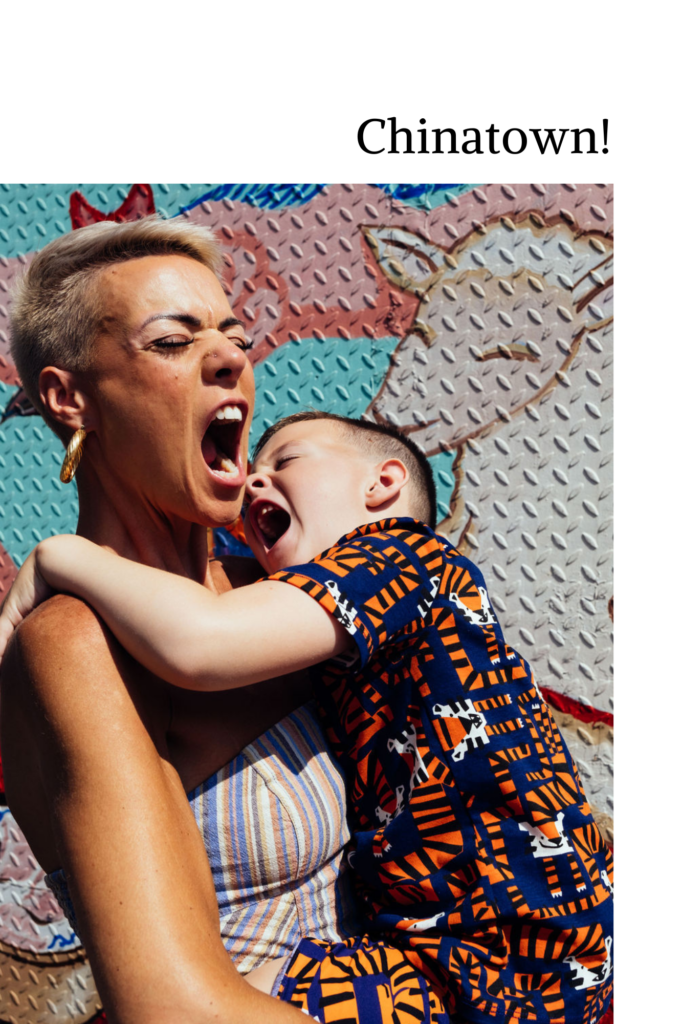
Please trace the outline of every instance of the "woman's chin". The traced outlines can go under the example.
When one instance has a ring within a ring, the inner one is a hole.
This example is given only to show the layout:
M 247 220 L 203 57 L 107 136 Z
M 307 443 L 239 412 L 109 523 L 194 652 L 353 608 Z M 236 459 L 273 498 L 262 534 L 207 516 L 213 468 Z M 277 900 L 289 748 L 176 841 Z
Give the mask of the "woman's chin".
M 214 529 L 231 526 L 238 518 L 241 511 L 243 499 L 243 488 L 237 487 L 228 495 L 205 494 L 198 496 L 194 503 L 194 511 L 191 515 L 191 521 L 199 525 Z
M 233 523 L 239 516 L 243 502 L 246 474 L 242 466 L 238 467 L 237 472 L 227 473 L 215 470 L 202 461 L 201 470 L 193 475 L 191 490 L 193 497 L 193 503 L 197 509 L 195 522 L 215 528 Z

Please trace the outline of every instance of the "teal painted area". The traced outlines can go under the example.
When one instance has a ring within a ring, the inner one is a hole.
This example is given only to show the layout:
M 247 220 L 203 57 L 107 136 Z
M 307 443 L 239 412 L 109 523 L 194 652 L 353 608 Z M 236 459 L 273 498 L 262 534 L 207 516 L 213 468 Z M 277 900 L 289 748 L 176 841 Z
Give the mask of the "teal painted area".
M 59 471 L 64 455 L 64 449 L 60 442 L 39 416 L 12 417 L 0 426 L 0 540 L 16 564 L 20 565 L 36 544 L 46 537 L 60 533 L 71 533 L 75 531 L 78 512 L 76 484 L 63 485 L 59 480 Z M 4 408 L 16 390 L 0 382 L 0 408 Z
M 108 213 L 118 208 L 129 192 L 131 184 L 74 184 L 0 184 L 0 255 L 8 258 L 38 250 L 55 238 L 71 230 L 69 203 L 72 192 L 79 190 L 92 205 Z M 157 211 L 167 217 L 178 215 L 182 208 L 191 204 L 214 185 L 206 184 L 151 184 Z
M 398 343 L 395 337 L 376 339 L 364 338 L 343 342 L 336 338 L 321 340 L 314 337 L 289 342 L 273 351 L 269 357 L 255 368 L 257 398 L 251 436 L 254 445 L 265 429 L 283 417 L 312 408 L 350 417 L 360 417 L 378 390 L 388 368 L 390 356 Z
M 437 491 L 438 515 L 439 520 L 448 515 L 450 511 L 450 501 L 455 482 L 452 471 L 452 467 L 456 452 L 442 452 L 430 458 L 429 460 L 434 476 Z
M 395 337 L 380 339 L 357 339 L 345 343 L 335 339 L 322 340 L 311 338 L 288 342 L 255 368 L 256 388 L 256 404 L 251 434 L 252 449 L 264 430 L 283 417 L 312 408 L 340 415 L 359 418 L 377 393 L 388 369 L 390 357 L 398 342 Z M 430 459 L 436 483 L 439 519 L 448 514 L 450 497 L 454 486 L 454 478 L 451 471 L 454 455 L 450 453 L 441 453 Z

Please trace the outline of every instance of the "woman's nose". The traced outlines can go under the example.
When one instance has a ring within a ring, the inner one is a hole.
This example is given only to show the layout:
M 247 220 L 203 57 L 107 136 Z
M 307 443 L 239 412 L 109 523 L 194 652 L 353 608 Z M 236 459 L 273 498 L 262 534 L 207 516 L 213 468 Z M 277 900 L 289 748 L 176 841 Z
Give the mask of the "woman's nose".
M 225 379 L 238 380 L 245 368 L 247 361 L 246 352 L 236 344 L 217 332 L 215 343 L 210 345 L 203 364 L 204 376 L 211 381 Z

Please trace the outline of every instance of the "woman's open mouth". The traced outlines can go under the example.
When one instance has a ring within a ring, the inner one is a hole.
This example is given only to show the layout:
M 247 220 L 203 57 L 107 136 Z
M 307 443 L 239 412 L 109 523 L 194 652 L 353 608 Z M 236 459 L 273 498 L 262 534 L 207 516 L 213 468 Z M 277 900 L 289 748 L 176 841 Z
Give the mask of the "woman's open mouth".
M 241 474 L 240 444 L 243 428 L 243 411 L 238 405 L 225 405 L 217 410 L 202 439 L 201 448 L 204 460 L 212 473 L 226 482 L 237 483 Z
M 259 534 L 267 550 L 271 550 L 287 531 L 291 523 L 291 516 L 286 510 L 268 501 L 256 501 L 249 506 L 248 515 L 250 524 Z

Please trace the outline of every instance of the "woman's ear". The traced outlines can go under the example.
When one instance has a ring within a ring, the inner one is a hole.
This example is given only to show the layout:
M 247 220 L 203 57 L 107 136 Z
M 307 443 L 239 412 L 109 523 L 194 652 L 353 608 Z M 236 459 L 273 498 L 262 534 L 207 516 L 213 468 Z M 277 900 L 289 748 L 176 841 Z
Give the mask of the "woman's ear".
M 93 404 L 90 397 L 80 388 L 76 373 L 55 367 L 44 367 L 40 374 L 39 381 L 40 396 L 51 417 L 57 422 L 74 431 L 79 428 L 92 429 L 94 425 Z
M 373 476 L 366 489 L 365 499 L 367 508 L 378 510 L 397 500 L 410 478 L 408 470 L 402 461 L 392 457 L 376 465 Z

